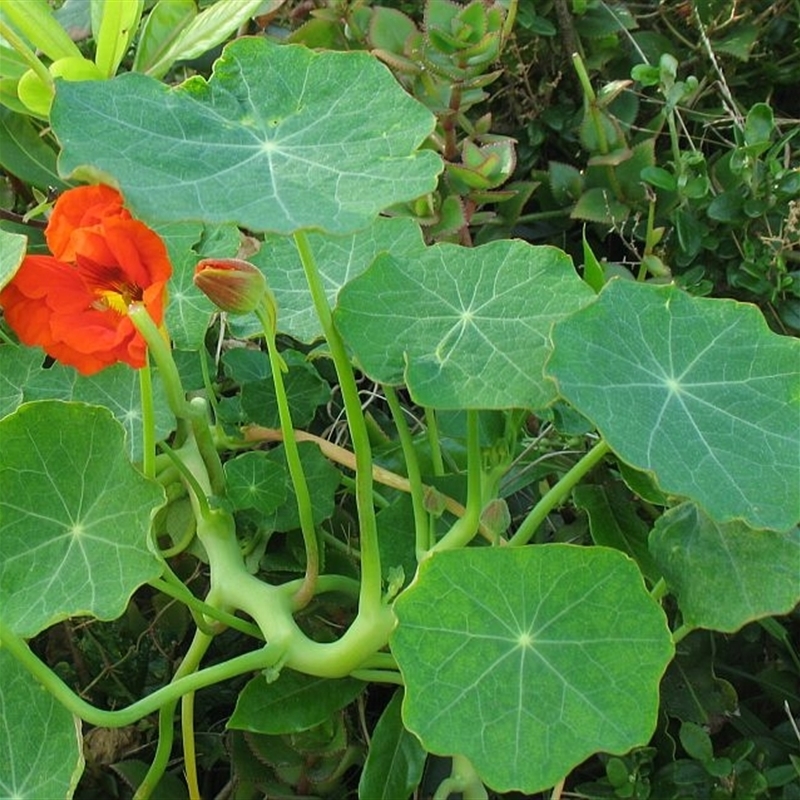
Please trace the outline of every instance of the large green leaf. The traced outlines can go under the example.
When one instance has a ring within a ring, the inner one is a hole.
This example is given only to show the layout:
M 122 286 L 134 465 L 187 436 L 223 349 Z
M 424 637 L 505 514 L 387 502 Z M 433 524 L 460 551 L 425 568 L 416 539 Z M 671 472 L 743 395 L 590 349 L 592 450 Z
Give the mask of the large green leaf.
M 693 504 L 687 503 L 669 511 L 658 520 L 650 536 L 650 549 L 668 584 L 676 592 L 684 624 L 732 633 L 752 620 L 768 616 L 789 613 L 800 601 L 800 530 L 781 532 L 766 530 L 756 531 L 738 522 L 720 524 L 709 518 Z
M 342 286 L 366 270 L 380 252 L 390 252 L 409 255 L 423 252 L 425 246 L 419 225 L 409 218 L 394 218 L 378 217 L 368 228 L 346 236 L 334 236 L 318 233 L 308 233 L 308 243 L 316 260 L 329 305 L 334 306 Z M 292 240 L 282 236 L 267 235 L 258 253 L 250 258 L 251 262 L 263 271 L 278 305 L 278 329 L 303 342 L 311 342 L 323 335 L 296 246 Z M 254 315 L 230 320 L 231 329 L 238 335 L 251 336 L 261 332 L 261 326 Z
M 618 754 L 647 742 L 654 729 L 658 706 L 658 684 L 674 650 L 663 612 L 645 590 L 640 572 L 631 560 L 613 549 L 564 545 L 545 545 L 521 548 L 475 548 L 437 553 L 422 563 L 416 580 L 394 604 L 399 622 L 390 645 L 405 679 L 404 721 L 431 753 L 466 755 L 488 786 L 499 791 L 515 789 L 530 793 L 549 787 L 596 750 Z
M 160 574 L 160 561 L 146 546 L 151 516 L 163 501 L 163 489 L 137 472 L 127 460 L 123 429 L 106 408 L 48 400 L 25 404 L 0 422 L 0 593 L 0 602 L 6 622 L 20 635 L 31 636 L 59 620 L 76 615 L 89 615 L 108 620 L 120 616 L 136 587 Z
M 594 302 L 554 328 L 554 350 L 546 370 L 554 377 L 563 396 L 594 423 L 620 458 L 641 469 L 652 471 L 663 491 L 695 499 L 718 521 L 741 519 L 756 528 L 789 529 L 800 517 L 800 341 L 772 333 L 756 307 L 726 300 L 691 297 L 675 286 L 655 286 L 614 279 Z
M 28 671 L 6 650 L 0 647 L 0 754 L 0 797 L 18 800 L 38 800 L 62 798 L 66 800 L 72 796 L 84 766 L 81 730 L 80 722 L 39 685 Z
M 554 386 L 542 376 L 542 366 L 550 350 L 550 326 L 594 297 L 591 289 L 579 279 L 568 256 L 556 248 L 503 240 L 468 249 L 444 242 L 408 258 L 380 255 L 369 269 L 341 290 L 335 319 L 366 372 L 377 381 L 393 384 L 405 382 L 417 402 L 435 408 L 475 408 L 544 407 L 556 397 Z
M 433 190 L 442 163 L 432 150 L 415 151 L 435 126 L 432 114 L 403 91 L 385 67 L 366 52 L 315 52 L 298 45 L 276 45 L 262 38 L 242 38 L 227 46 L 208 83 L 197 76 L 174 90 L 155 80 L 131 72 L 105 82 L 60 82 L 50 119 L 63 147 L 59 167 L 67 175 L 86 167 L 114 176 L 135 212 L 150 220 L 200 219 L 206 222 L 234 222 L 251 230 L 287 233 L 309 227 L 343 234 L 366 226 L 381 210 L 395 203 L 410 200 Z

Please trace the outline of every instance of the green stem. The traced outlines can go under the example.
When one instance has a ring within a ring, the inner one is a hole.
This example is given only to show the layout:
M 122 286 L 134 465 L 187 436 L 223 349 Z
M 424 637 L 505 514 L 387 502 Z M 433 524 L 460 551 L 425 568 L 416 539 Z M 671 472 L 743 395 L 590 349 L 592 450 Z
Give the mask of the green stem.
M 194 720 L 194 707 L 195 693 L 191 692 L 181 697 L 181 735 L 183 752 L 184 768 L 186 776 L 186 782 L 190 800 L 201 800 L 197 774 Z
M 543 496 L 521 524 L 507 544 L 516 546 L 527 544 L 551 511 L 563 502 L 568 496 L 574 487 L 609 452 L 611 448 L 602 439 L 590 450 Z
M 385 683 L 405 686 L 402 676 L 398 671 L 384 670 L 360 669 L 353 671 L 349 676 L 369 683 Z
M 690 633 L 696 629 L 692 626 L 687 624 L 681 624 L 672 634 L 672 638 L 673 644 L 677 644 Z
M 257 639 L 263 640 L 263 635 L 258 627 L 225 611 L 211 606 L 193 595 L 185 585 L 179 580 L 177 586 L 173 581 L 160 578 L 149 581 L 149 585 L 161 592 L 185 604 L 191 611 L 197 623 L 197 618 L 209 617 L 226 626 L 237 630 Z
M 175 711 L 178 703 L 178 698 L 174 698 L 164 704 L 159 711 L 159 743 L 157 747 L 156 755 L 145 777 L 134 795 L 134 800 L 147 800 L 152 794 L 164 774 L 171 754 L 173 737 Z M 214 638 L 198 630 L 194 635 L 192 642 L 183 660 L 173 676 L 173 682 L 196 673 L 200 662 Z
M 145 340 L 159 370 L 160 376 L 166 391 L 167 399 L 173 414 L 179 419 L 186 419 L 189 415 L 189 409 L 179 374 L 172 355 L 171 349 L 158 327 L 142 304 L 134 303 L 129 306 L 128 314 L 134 325 Z
M 668 586 L 664 578 L 662 577 L 657 582 L 650 591 L 650 595 L 655 601 L 660 602 L 669 591 Z
M 226 481 L 222 465 L 209 424 L 208 403 L 206 399 L 201 397 L 194 397 L 189 403 L 190 423 L 196 444 L 205 464 L 212 492 L 216 495 L 221 496 L 225 494 Z
M 433 796 L 433 800 L 445 800 L 453 794 L 461 793 L 462 800 L 488 800 L 488 794 L 477 772 L 469 760 L 464 756 L 455 753 L 452 758 L 451 776 L 443 781 L 439 786 Z
M 409 483 L 415 527 L 416 549 L 418 560 L 429 548 L 429 520 L 424 501 L 424 491 L 418 459 L 411 434 L 401 405 L 394 390 L 391 386 L 384 386 L 384 393 L 395 423 L 405 460 L 407 476 Z
M 143 452 L 142 465 L 142 471 L 147 478 L 155 478 L 156 470 L 155 459 L 156 449 L 155 424 L 152 381 L 152 373 L 148 362 L 139 370 L 140 398 L 142 413 L 142 448 Z
M 478 532 L 482 507 L 482 461 L 480 445 L 479 416 L 478 411 L 469 408 L 466 413 L 467 421 L 467 501 L 464 515 L 456 521 L 444 537 L 430 549 L 430 552 L 440 550 L 452 549 L 466 546 Z
M 278 408 L 286 458 L 296 498 L 301 530 L 306 552 L 306 565 L 304 579 L 294 598 L 295 611 L 304 608 L 311 600 L 315 593 L 315 586 L 319 573 L 319 546 L 313 518 L 311 498 L 299 453 L 283 377 L 285 364 L 278 352 L 275 339 L 276 332 L 274 307 L 266 298 L 256 307 L 255 312 L 262 326 L 265 335 Z
M 16 31 L 4 22 L 0 22 L 0 36 L 27 62 L 29 66 L 47 88 L 53 91 L 54 81 L 52 76 L 48 69 L 27 44 L 22 37 L 17 34 Z
M 185 693 L 198 690 L 243 674 L 273 666 L 278 662 L 283 654 L 279 649 L 269 644 L 260 649 L 179 678 L 144 698 L 122 709 L 111 711 L 99 709 L 86 702 L 74 692 L 31 651 L 25 642 L 0 619 L 0 644 L 10 652 L 58 702 L 78 717 L 95 726 L 115 728 L 130 725 L 158 710 L 167 703 L 176 702 Z
M 199 512 L 201 516 L 207 516 L 210 512 L 210 508 L 204 487 L 200 484 L 193 472 L 189 468 L 181 457 L 169 445 L 162 441 L 158 444 L 169 457 L 175 467 L 191 490 L 193 501 L 197 504 Z
M 425 410 L 426 432 L 430 448 L 433 470 L 435 476 L 441 476 L 445 474 L 444 466 L 438 429 L 438 423 L 434 409 L 426 408 Z
M 356 460 L 356 500 L 359 525 L 361 560 L 361 586 L 359 612 L 371 617 L 380 615 L 382 602 L 381 593 L 382 575 L 373 497 L 372 458 L 370 442 L 355 378 L 345 345 L 333 323 L 332 315 L 313 254 L 306 235 L 302 230 L 294 234 L 295 243 L 303 266 L 312 298 L 336 369 Z

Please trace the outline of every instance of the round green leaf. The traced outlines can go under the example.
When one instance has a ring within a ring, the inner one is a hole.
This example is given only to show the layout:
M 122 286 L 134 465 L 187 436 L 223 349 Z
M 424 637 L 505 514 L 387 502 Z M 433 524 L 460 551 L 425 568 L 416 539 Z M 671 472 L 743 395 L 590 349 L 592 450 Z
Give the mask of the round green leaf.
M 55 700 L 8 651 L 0 647 L 0 735 L 0 796 L 17 800 L 42 800 L 46 798 L 71 798 L 83 770 L 84 762 L 80 721 Z
M 756 528 L 788 529 L 800 519 L 800 359 L 800 341 L 772 333 L 756 307 L 727 300 L 692 297 L 675 286 L 655 286 L 614 279 L 594 302 L 553 329 L 553 353 L 546 367 L 564 397 L 593 422 L 620 457 L 637 468 L 652 471 L 662 491 L 695 499 L 718 521 L 741 519 Z
M 645 590 L 640 572 L 629 558 L 612 549 L 546 545 L 521 548 L 475 548 L 437 553 L 422 563 L 416 581 L 395 602 L 398 625 L 390 644 L 406 683 L 403 719 L 431 753 L 465 755 L 487 785 L 498 791 L 519 790 L 530 794 L 552 785 L 593 752 L 622 753 L 649 740 L 656 723 L 659 681 L 674 651 L 663 611 Z
M 789 613 L 800 601 L 800 530 L 785 532 L 752 529 L 739 522 L 720 524 L 709 518 L 693 504 L 688 503 L 670 510 L 659 519 L 650 535 L 650 549 L 667 582 L 676 593 L 685 625 L 733 633 L 749 622 L 763 617 Z
M 315 52 L 298 45 L 276 45 L 263 38 L 248 37 L 236 40 L 225 49 L 208 83 L 197 76 L 176 89 L 134 72 L 104 82 L 60 83 L 50 119 L 63 147 L 59 167 L 67 175 L 86 167 L 115 177 L 130 205 L 144 218 L 164 221 L 199 219 L 208 222 L 234 222 L 250 230 L 286 233 L 312 227 L 342 234 L 364 227 L 384 208 L 432 192 L 443 163 L 432 150 L 415 151 L 433 130 L 434 116 L 400 87 L 389 71 L 367 52 Z
M 553 385 L 543 377 L 542 368 L 550 349 L 549 333 L 552 324 L 589 301 L 594 293 L 577 277 L 569 257 L 557 248 L 504 240 L 472 248 L 440 243 L 417 255 L 402 257 L 380 255 L 367 271 L 341 289 L 335 320 L 366 372 L 377 381 L 396 384 L 405 381 L 416 402 L 435 408 L 477 408 L 544 407 L 556 397 Z
M 50 400 L 23 404 L 17 411 L 0 421 L 0 582 L 0 606 L 7 622 L 18 634 L 29 637 L 65 617 L 89 614 L 104 620 L 120 616 L 136 587 L 160 574 L 160 561 L 147 547 L 150 518 L 165 498 L 161 487 L 135 470 L 127 459 L 123 428 L 106 408 Z
M 255 451 L 241 454 L 227 461 L 224 466 L 228 498 L 236 509 L 252 508 L 263 514 L 273 514 L 284 501 L 286 497 L 287 472 L 284 466 L 274 462 L 264 451 Z

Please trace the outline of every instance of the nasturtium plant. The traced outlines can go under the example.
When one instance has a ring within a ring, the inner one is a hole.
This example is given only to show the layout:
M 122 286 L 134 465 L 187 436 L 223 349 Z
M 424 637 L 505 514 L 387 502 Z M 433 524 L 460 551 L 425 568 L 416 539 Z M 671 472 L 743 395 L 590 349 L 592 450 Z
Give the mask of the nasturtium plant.
M 459 151 L 477 170 L 509 172 L 511 143 L 495 147 L 488 120 L 465 119 L 510 31 L 513 12 L 429 0 L 421 29 L 403 22 L 411 40 L 399 42 L 373 26 L 385 62 L 409 49 L 436 67 L 435 82 L 416 72 L 433 115 L 365 48 L 372 14 L 368 8 L 317 9 L 302 35 L 341 45 L 341 52 L 276 42 L 261 33 L 228 43 L 210 67 L 173 61 L 221 40 L 208 12 L 153 6 L 133 55 L 134 72 L 96 81 L 56 81 L 50 118 L 63 190 L 35 247 L 2 231 L 0 389 L 0 698 L 8 759 L 0 761 L 0 786 L 11 796 L 74 796 L 83 765 L 79 726 L 132 727 L 144 740 L 134 759 L 121 754 L 114 769 L 133 784 L 136 800 L 184 793 L 193 800 L 224 785 L 242 795 L 411 796 L 486 798 L 489 792 L 561 792 L 581 763 L 601 753 L 609 782 L 627 791 L 655 734 L 677 742 L 669 720 L 709 723 L 736 703 L 709 704 L 696 685 L 718 691 L 711 662 L 687 666 L 699 628 L 728 632 L 791 610 L 799 602 L 797 521 L 800 516 L 800 355 L 796 341 L 769 331 L 758 309 L 740 302 L 691 296 L 678 285 L 606 278 L 597 258 L 582 277 L 566 251 L 487 234 L 473 247 L 476 203 L 502 202 L 500 195 L 454 194 L 453 118 L 476 140 Z M 86 668 L 56 672 L 45 662 L 58 627 L 116 649 L 135 630 L 137 658 L 155 659 L 125 681 L 102 657 L 103 692 L 86 691 Z M 443 192 L 462 223 L 451 236 L 425 212 L 440 207 Z M 100 50 L 106 74 L 125 63 L 121 50 Z M 174 767 L 173 748 L 179 706 L 182 762 Z M 275 12 L 273 1 L 237 13 Z

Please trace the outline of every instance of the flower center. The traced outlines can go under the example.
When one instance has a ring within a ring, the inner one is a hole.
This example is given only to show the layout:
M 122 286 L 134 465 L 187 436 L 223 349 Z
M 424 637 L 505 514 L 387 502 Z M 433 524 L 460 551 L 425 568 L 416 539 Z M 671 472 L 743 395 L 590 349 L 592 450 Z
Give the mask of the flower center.
M 106 311 L 112 311 L 121 316 L 127 315 L 127 309 L 131 302 L 142 300 L 142 291 L 138 286 L 126 284 L 119 284 L 111 288 L 99 288 L 94 291 L 97 298 L 92 305 L 95 309 Z

